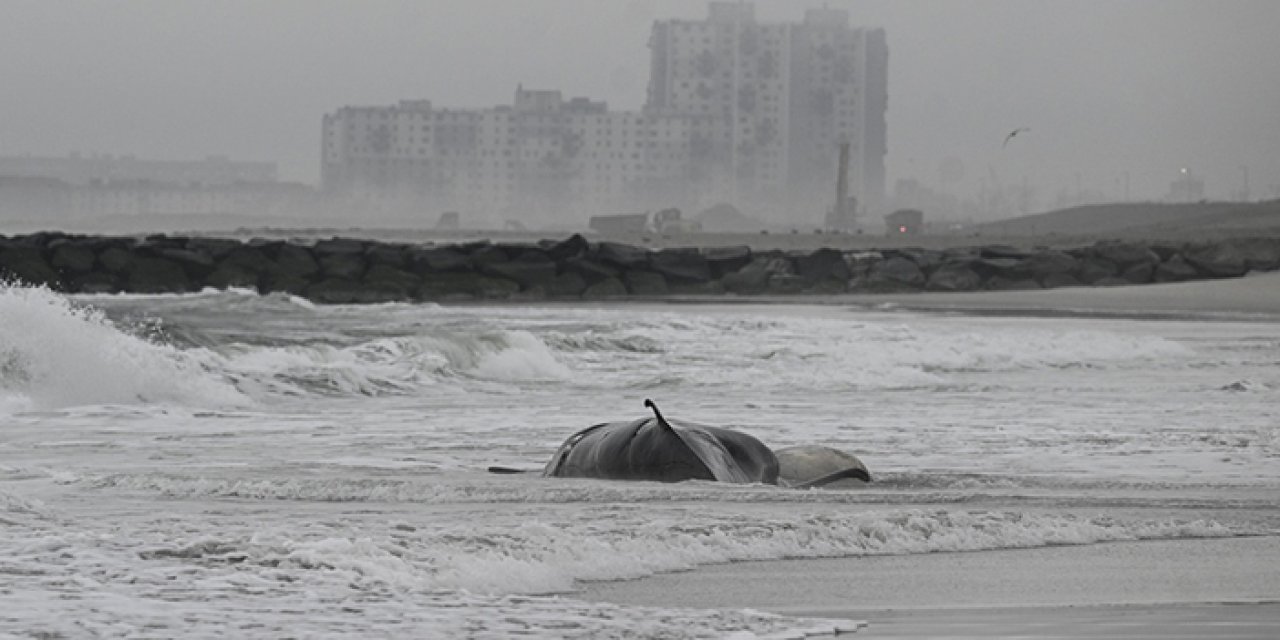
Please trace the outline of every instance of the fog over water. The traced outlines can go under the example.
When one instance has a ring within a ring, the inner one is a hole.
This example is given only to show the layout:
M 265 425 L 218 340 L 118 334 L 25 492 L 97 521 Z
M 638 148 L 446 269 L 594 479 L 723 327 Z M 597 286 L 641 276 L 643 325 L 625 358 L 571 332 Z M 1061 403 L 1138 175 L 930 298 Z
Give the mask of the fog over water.
M 648 74 L 648 34 L 654 19 L 705 17 L 706 3 L 683 0 L 539 0 L 536 4 L 497 0 L 336 2 L 311 0 L 183 2 L 134 0 L 124 3 L 8 1 L 0 27 L 0 76 L 5 90 L 0 112 L 0 154 L 128 153 L 159 159 L 191 159 L 213 154 L 279 163 L 281 179 L 318 182 L 320 115 L 344 105 L 388 104 L 421 97 L 443 106 L 480 107 L 510 102 L 516 84 L 607 100 L 613 109 L 637 109 L 644 103 Z M 1091 2 L 1005 0 L 929 2 L 827 0 L 826 5 L 849 10 L 853 25 L 885 27 L 890 45 L 888 189 L 899 178 L 914 177 L 955 194 L 972 194 L 986 181 L 1026 182 L 1045 202 L 1064 191 L 1093 191 L 1119 200 L 1127 192 L 1134 198 L 1161 198 L 1183 166 L 1206 180 L 1206 198 L 1234 197 L 1248 172 L 1252 198 L 1280 196 L 1280 38 L 1280 4 L 1269 0 L 1213 2 L 1182 0 Z M 758 0 L 755 13 L 761 21 L 797 21 L 814 2 Z M 1004 149 L 1000 142 L 1015 127 L 1031 128 Z

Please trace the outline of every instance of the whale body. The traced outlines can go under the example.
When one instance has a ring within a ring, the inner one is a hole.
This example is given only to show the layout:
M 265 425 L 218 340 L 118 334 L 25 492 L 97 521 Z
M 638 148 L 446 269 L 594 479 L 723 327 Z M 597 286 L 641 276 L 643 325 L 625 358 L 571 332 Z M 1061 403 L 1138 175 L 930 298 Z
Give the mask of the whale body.
M 600 423 L 574 433 L 558 448 L 543 470 L 544 477 L 573 477 L 671 482 L 690 480 L 770 484 L 799 488 L 817 487 L 851 478 L 867 482 L 871 477 L 862 462 L 852 455 L 828 447 L 816 446 L 789 447 L 775 452 L 754 437 L 734 430 L 678 420 L 668 421 L 650 399 L 644 405 L 653 411 L 654 417 L 627 422 Z M 491 467 L 491 471 L 508 471 Z
M 653 410 L 655 416 L 634 421 L 596 424 L 576 433 L 566 440 L 547 463 L 542 475 L 550 477 L 575 477 L 672 482 L 688 480 L 707 480 L 736 483 L 777 483 L 779 464 L 773 452 L 756 438 L 737 431 L 689 422 L 666 420 L 653 402 L 646 399 L 646 406 Z

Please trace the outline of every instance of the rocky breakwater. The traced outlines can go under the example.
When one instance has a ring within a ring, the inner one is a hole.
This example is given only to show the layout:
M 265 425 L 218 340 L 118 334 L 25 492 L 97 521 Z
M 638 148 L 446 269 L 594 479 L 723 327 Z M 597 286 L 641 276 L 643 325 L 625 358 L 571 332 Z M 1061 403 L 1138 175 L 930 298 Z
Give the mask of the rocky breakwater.
M 1200 243 L 1160 244 L 1109 241 L 1067 250 L 985 246 L 945 250 L 903 249 L 848 252 L 825 248 L 810 252 L 755 251 L 745 246 L 654 250 L 611 242 L 590 242 L 581 236 L 532 244 L 495 244 L 488 241 L 446 246 L 414 245 L 335 238 L 308 244 L 258 239 L 246 242 L 216 238 L 155 235 L 142 238 L 83 236 L 48 232 L 0 238 L 0 277 L 74 293 L 180 293 L 212 288 L 245 287 L 264 293 L 285 292 L 323 303 L 372 303 L 398 301 L 601 299 L 629 296 L 877 293 L 881 292 L 1005 290 L 1140 284 L 1241 276 L 1247 272 L 1280 269 L 1280 238 L 1251 238 Z

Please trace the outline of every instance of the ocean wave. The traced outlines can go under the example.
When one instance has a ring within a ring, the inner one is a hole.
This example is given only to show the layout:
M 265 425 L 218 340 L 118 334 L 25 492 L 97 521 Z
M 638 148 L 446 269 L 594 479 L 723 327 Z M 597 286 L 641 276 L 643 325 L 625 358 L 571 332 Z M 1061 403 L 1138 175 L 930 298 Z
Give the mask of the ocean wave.
M 272 394 L 301 395 L 309 393 L 376 395 L 407 392 L 455 377 L 498 382 L 529 382 L 570 379 L 572 374 L 537 337 L 523 331 L 497 331 L 474 334 L 438 334 L 381 338 L 345 346 L 317 343 L 272 347 L 238 344 L 224 348 L 224 372 L 242 388 L 254 390 L 255 395 Z
M 548 346 L 558 350 L 571 351 L 587 351 L 608 352 L 612 351 L 650 354 L 663 353 L 665 350 L 660 342 L 650 337 L 633 335 L 624 335 L 612 336 L 593 331 L 575 333 L 549 332 L 543 336 Z
M 551 523 L 528 519 L 503 525 L 392 526 L 384 536 L 334 537 L 332 529 L 261 531 L 241 537 L 210 536 L 144 551 L 144 557 L 181 559 L 204 564 L 242 564 L 281 568 L 348 572 L 356 579 L 377 581 L 396 588 L 431 590 L 446 589 L 498 595 L 572 592 L 580 581 L 629 579 L 732 561 L 918 554 L 1090 544 L 1113 541 L 1229 537 L 1240 533 L 1212 520 L 1132 520 L 1006 511 L 899 510 L 850 514 L 816 514 L 779 518 L 698 514 L 676 511 L 659 514 L 612 509 L 586 513 L 580 521 Z
M 504 383 L 568 380 L 574 375 L 542 340 L 528 332 L 519 330 L 431 331 L 427 333 L 363 339 L 342 336 L 342 344 L 317 339 L 282 345 L 224 342 L 197 328 L 167 325 L 153 317 L 136 319 L 126 326 L 108 318 L 102 311 L 45 289 L 2 285 L 0 293 L 0 403 L 0 411 L 8 412 L 100 404 L 162 403 L 203 407 L 240 406 L 276 395 L 339 394 L 374 395 L 408 392 L 450 378 Z M 260 313 L 267 306 L 298 308 L 295 302 L 281 296 L 263 301 L 244 292 L 208 292 L 162 298 L 171 305 L 206 305 L 211 299 L 222 305 L 241 300 Z
M 170 403 L 225 406 L 244 404 L 248 399 L 218 373 L 207 350 L 182 350 L 146 340 L 120 329 L 98 310 L 78 305 L 47 289 L 2 284 L 0 292 L 0 380 L 1 407 L 41 409 L 90 404 Z

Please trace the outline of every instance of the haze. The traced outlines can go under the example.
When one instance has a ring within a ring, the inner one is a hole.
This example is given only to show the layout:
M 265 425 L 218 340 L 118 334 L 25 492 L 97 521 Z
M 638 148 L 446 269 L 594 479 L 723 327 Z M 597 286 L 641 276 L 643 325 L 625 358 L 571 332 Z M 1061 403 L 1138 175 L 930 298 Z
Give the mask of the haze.
M 510 102 L 516 84 L 607 100 L 611 108 L 636 109 L 644 103 L 649 64 L 648 33 L 654 19 L 705 17 L 706 3 L 683 0 L 398 1 L 348 2 L 297 0 L 56 2 L 8 1 L 0 28 L 0 155 L 130 154 L 157 159 L 195 159 L 218 153 L 238 160 L 277 161 L 282 179 L 318 183 L 320 116 L 345 105 L 377 105 L 421 97 L 443 106 L 478 107 Z M 990 179 L 1028 184 L 1045 205 L 1064 192 L 1093 191 L 1111 198 L 1160 199 L 1183 167 L 1204 178 L 1209 199 L 1239 195 L 1247 172 L 1252 198 L 1280 196 L 1280 2 L 1164 0 L 1113 2 L 982 0 L 945 2 L 756 0 L 761 21 L 796 21 L 810 5 L 846 8 L 854 25 L 885 27 L 890 48 L 888 189 L 908 177 L 958 195 L 969 195 Z M 1018 126 L 1031 128 L 1002 149 L 1005 135 Z

